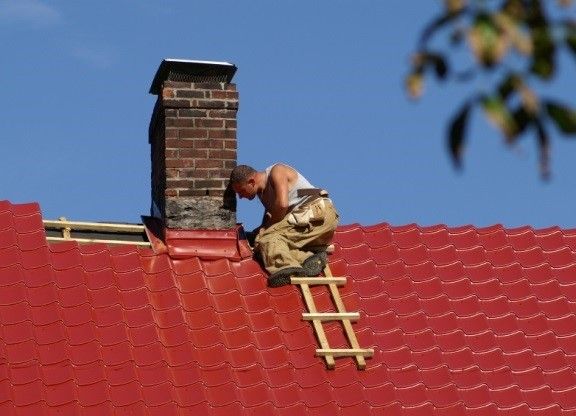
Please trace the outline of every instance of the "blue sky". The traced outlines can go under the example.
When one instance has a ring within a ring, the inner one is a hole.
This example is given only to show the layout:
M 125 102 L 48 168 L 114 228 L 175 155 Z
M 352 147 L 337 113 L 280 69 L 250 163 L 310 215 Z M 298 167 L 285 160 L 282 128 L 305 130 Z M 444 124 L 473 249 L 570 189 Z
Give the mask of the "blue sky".
M 472 117 L 463 173 L 454 171 L 445 150 L 444 137 L 447 121 L 471 89 L 429 81 L 422 101 L 409 101 L 402 87 L 421 28 L 440 10 L 441 1 L 354 1 L 328 0 L 279 2 L 259 0 L 194 1 L 106 0 L 95 2 L 64 0 L 0 0 L 0 34 L 2 38 L 2 139 L 0 197 L 14 203 L 39 202 L 46 220 L 64 216 L 72 220 L 137 222 L 150 211 L 150 167 L 147 131 L 155 97 L 147 93 L 156 70 L 163 58 L 229 61 L 239 67 L 234 80 L 241 95 L 238 119 L 239 161 L 261 169 L 279 160 L 299 168 L 316 186 L 328 188 L 341 214 L 341 224 L 437 224 L 486 226 L 490 224 L 576 227 L 576 141 L 553 134 L 551 182 L 543 182 L 539 177 L 535 140 L 527 135 L 515 148 L 509 150 L 479 112 Z M 576 88 L 569 78 L 576 73 L 576 59 L 565 54 L 560 61 L 560 76 L 551 90 L 573 106 Z M 258 202 L 240 202 L 238 220 L 251 229 L 262 216 Z

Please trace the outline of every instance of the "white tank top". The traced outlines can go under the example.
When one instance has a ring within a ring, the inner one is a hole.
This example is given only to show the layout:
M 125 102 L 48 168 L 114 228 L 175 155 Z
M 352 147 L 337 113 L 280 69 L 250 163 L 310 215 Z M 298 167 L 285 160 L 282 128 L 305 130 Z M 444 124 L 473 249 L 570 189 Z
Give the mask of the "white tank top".
M 289 207 L 293 207 L 297 205 L 304 200 L 307 196 L 298 197 L 297 193 L 299 189 L 306 189 L 315 188 L 305 177 L 292 167 L 296 171 L 297 175 L 297 179 L 288 192 L 288 203 Z M 271 165 L 265 169 L 267 186 L 265 188 L 263 193 L 259 197 L 262 203 L 268 211 L 273 201 L 273 196 L 272 187 L 268 185 L 269 174 L 271 170 L 275 165 Z

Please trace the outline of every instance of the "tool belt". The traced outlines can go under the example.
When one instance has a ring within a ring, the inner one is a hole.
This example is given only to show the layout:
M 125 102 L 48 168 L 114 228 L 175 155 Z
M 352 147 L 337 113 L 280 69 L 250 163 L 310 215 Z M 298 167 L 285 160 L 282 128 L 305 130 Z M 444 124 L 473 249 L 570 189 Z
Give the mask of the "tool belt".
M 299 189 L 297 192 L 297 196 L 302 197 L 306 197 L 303 202 L 300 203 L 293 208 L 288 215 L 287 220 L 290 224 L 298 226 L 308 226 L 317 224 L 321 224 L 324 220 L 326 215 L 326 206 L 327 202 L 330 202 L 328 198 L 328 192 L 324 190 L 315 188 L 310 188 L 308 189 Z

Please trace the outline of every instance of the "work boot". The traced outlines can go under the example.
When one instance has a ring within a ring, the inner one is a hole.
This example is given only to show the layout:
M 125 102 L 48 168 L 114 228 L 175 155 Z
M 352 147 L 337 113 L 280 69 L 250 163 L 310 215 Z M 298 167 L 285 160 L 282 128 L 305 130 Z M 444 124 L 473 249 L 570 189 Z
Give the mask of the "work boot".
M 290 278 L 293 276 L 305 276 L 306 274 L 302 267 L 287 267 L 276 272 L 272 274 L 268 277 L 268 287 L 278 287 L 286 285 L 291 283 Z
M 327 255 L 326 251 L 321 251 L 314 254 L 305 260 L 302 266 L 307 276 L 311 277 L 318 276 L 322 272 L 326 265 L 327 261 Z

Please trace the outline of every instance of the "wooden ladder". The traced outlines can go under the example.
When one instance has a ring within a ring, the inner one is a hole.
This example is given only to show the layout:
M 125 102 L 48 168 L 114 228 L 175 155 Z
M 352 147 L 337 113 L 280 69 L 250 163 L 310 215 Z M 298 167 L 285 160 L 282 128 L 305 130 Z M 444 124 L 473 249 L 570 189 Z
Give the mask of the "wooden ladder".
M 291 277 L 291 283 L 300 286 L 309 313 L 303 313 L 303 320 L 311 320 L 321 348 L 316 349 L 316 355 L 324 357 L 328 369 L 335 369 L 335 358 L 342 357 L 354 357 L 357 365 L 357 369 L 364 370 L 366 366 L 365 357 L 369 358 L 373 356 L 374 350 L 360 347 L 351 322 L 359 319 L 359 312 L 347 312 L 339 292 L 338 287 L 346 284 L 346 277 L 333 277 L 328 265 L 325 266 L 324 273 L 325 277 Z M 341 321 L 350 348 L 340 349 L 335 349 L 330 347 L 322 323 L 328 321 Z M 318 312 L 310 288 L 311 285 L 328 285 L 332 300 L 336 308 L 336 312 Z

